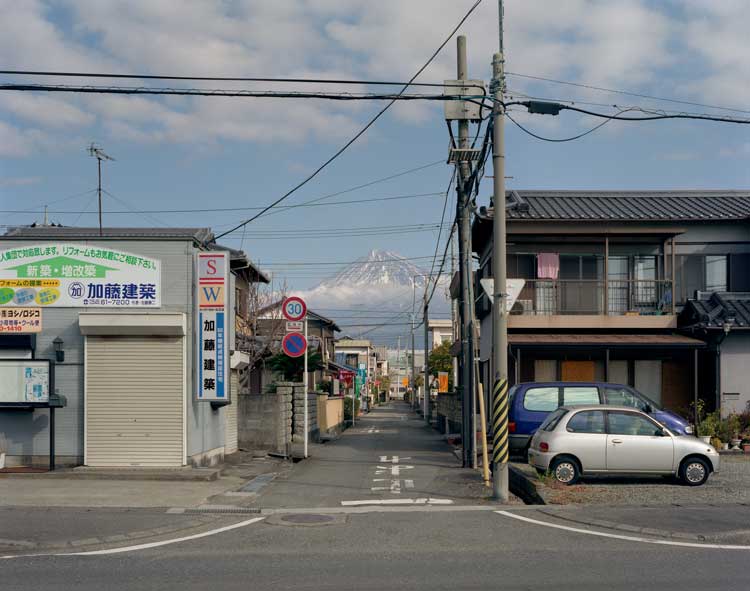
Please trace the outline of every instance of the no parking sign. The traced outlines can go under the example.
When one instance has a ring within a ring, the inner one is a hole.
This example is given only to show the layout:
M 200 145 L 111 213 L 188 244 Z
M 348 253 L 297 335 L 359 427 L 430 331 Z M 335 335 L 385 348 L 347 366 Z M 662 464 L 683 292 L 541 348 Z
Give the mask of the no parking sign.
M 282 341 L 282 348 L 286 355 L 293 358 L 299 357 L 305 354 L 307 347 L 307 341 L 304 334 L 294 332 L 286 334 Z

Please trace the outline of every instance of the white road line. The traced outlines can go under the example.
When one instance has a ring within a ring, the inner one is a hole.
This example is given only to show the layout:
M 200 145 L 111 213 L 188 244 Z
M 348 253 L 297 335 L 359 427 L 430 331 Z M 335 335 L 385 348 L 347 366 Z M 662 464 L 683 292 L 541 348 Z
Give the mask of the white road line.
M 417 499 L 375 499 L 367 500 L 341 501 L 341 505 L 351 507 L 355 506 L 378 505 L 452 505 L 454 501 L 450 499 L 419 498 Z
M 405 486 L 407 488 L 414 488 L 414 481 L 412 480 L 407 480 L 404 480 Z
M 550 523 L 533 519 L 505 511 L 494 511 L 498 514 L 518 520 L 543 526 L 568 531 L 596 536 L 622 540 L 660 545 L 674 546 L 703 549 L 745 550 L 750 550 L 750 546 L 744 545 L 707 544 L 654 539 L 635 536 L 608 533 Z
M 102 550 L 83 552 L 66 553 L 44 554 L 34 554 L 18 556 L 6 556 L 0 557 L 0 559 L 6 559 L 26 557 L 49 556 L 96 556 L 117 554 L 159 547 L 183 542 L 211 536 L 247 526 L 256 523 L 265 519 L 265 517 L 257 517 L 248 520 L 197 534 L 166 540 L 130 546 Z

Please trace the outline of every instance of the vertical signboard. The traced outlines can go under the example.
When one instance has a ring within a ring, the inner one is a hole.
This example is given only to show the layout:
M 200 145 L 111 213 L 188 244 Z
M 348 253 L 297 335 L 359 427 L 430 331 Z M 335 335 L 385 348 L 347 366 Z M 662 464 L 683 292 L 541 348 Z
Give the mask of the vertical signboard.
M 197 287 L 196 302 L 198 307 L 197 318 L 197 396 L 198 400 L 217 401 L 229 401 L 229 322 L 228 305 L 229 267 L 227 253 L 206 252 L 197 254 Z

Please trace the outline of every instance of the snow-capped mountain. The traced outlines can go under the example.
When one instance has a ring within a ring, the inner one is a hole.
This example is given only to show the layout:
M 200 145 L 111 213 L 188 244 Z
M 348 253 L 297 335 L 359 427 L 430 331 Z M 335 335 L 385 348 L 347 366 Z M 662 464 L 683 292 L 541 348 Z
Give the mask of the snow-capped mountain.
M 410 315 L 414 300 L 417 319 L 421 319 L 421 304 L 428 272 L 397 253 L 381 250 L 373 250 L 367 255 L 355 261 L 330 278 L 324 280 L 315 287 L 299 294 L 305 298 L 310 309 L 336 320 L 342 328 L 342 333 L 355 337 L 360 336 L 388 345 L 395 335 L 403 335 L 409 332 Z M 441 279 L 430 306 L 431 311 L 444 317 L 450 308 L 447 293 L 449 278 L 446 273 Z

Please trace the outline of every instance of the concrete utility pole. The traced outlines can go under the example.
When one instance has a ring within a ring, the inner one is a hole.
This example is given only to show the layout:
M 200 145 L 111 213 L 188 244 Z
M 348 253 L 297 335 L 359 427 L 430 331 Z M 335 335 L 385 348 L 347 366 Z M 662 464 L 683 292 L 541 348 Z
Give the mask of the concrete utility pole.
M 425 298 L 423 311 L 424 333 L 424 352 L 424 401 L 423 405 L 424 419 L 427 425 L 430 426 L 430 395 L 429 364 L 429 349 L 428 340 L 429 336 L 428 331 L 429 304 L 428 304 L 425 293 Z
M 471 433 L 472 418 L 470 414 L 472 409 L 472 386 L 473 354 L 471 344 L 471 310 L 470 285 L 471 281 L 470 210 L 470 189 L 468 182 L 471 175 L 470 164 L 465 158 L 461 158 L 458 163 L 457 198 L 459 239 L 459 264 L 461 295 L 461 341 L 462 361 L 461 365 L 462 409 L 462 430 L 463 466 L 471 465 L 475 437 Z M 467 52 L 466 37 L 462 35 L 457 38 L 457 77 L 459 81 L 467 81 Z M 469 119 L 458 119 L 458 149 L 463 150 L 469 149 Z
M 493 339 L 493 361 L 495 376 L 492 393 L 493 471 L 493 497 L 504 504 L 509 498 L 508 459 L 508 418 L 507 315 L 505 299 L 506 295 L 506 238 L 504 120 L 504 89 L 503 20 L 504 14 L 503 1 L 499 0 L 499 52 L 493 56 L 493 77 L 491 90 L 494 97 L 493 122 L 493 163 L 494 179 L 493 202 L 493 250 L 492 254 L 494 285 L 492 313 Z
M 412 391 L 411 395 L 412 399 L 410 401 L 412 407 L 416 408 L 415 404 L 417 389 L 416 384 L 415 361 L 415 333 L 414 335 L 415 327 L 415 320 L 413 312 L 411 318 L 411 378 L 410 382 L 412 387 Z

